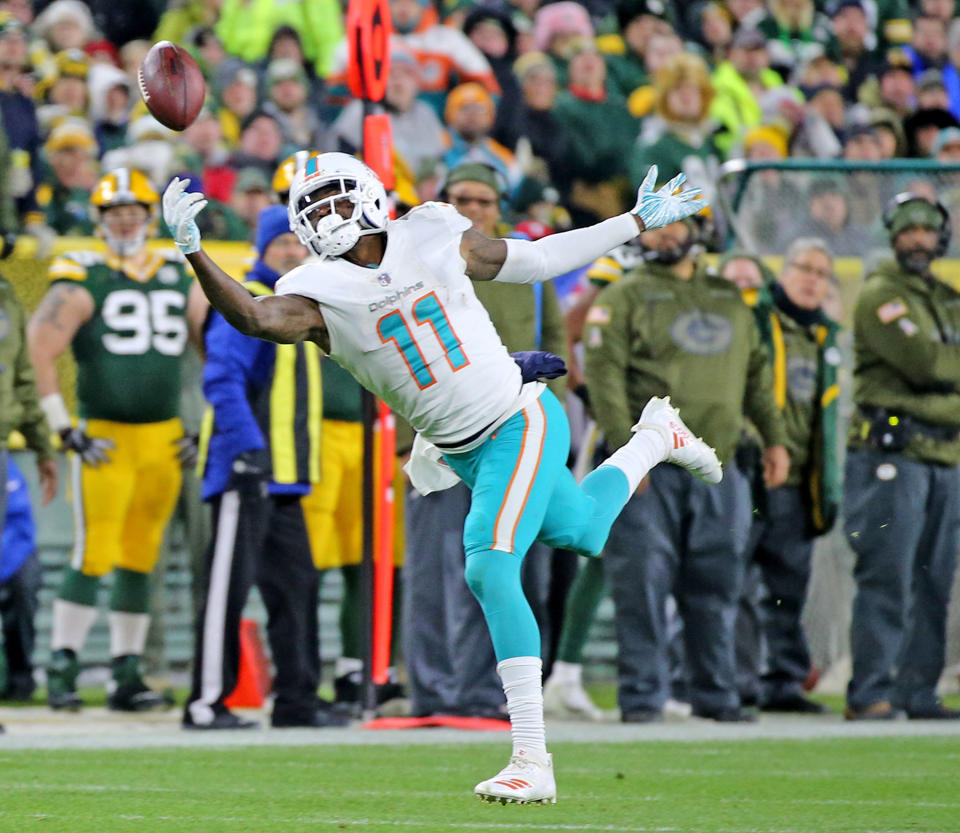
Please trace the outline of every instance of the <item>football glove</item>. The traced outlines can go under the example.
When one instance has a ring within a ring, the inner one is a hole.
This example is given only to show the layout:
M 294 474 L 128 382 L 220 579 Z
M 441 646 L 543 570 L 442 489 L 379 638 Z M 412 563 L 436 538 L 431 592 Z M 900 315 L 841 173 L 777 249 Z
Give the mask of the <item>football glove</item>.
M 184 436 L 174 442 L 176 449 L 176 456 L 182 468 L 187 469 L 191 469 L 196 468 L 199 455 L 199 438 L 197 434 L 193 433 L 185 433 Z
M 184 255 L 197 252 L 201 247 L 201 239 L 200 232 L 195 220 L 200 211 L 207 205 L 207 201 L 202 193 L 186 193 L 185 190 L 191 180 L 175 177 L 167 187 L 162 198 L 163 216 L 175 243 Z
M 522 351 L 509 354 L 520 368 L 523 384 L 544 379 L 554 379 L 567 374 L 567 369 L 563 359 L 551 353 L 542 351 Z
M 701 188 L 690 188 L 676 193 L 686 179 L 684 172 L 677 175 L 658 190 L 654 190 L 658 175 L 658 167 L 654 165 L 649 169 L 638 190 L 637 202 L 631 211 L 643 221 L 645 230 L 660 228 L 695 214 L 707 206 L 707 202 L 699 198 L 702 194 Z
M 68 427 L 60 430 L 59 434 L 61 441 L 61 451 L 73 451 L 79 456 L 83 464 L 93 467 L 97 467 L 101 464 L 111 462 L 106 452 L 115 448 L 115 443 L 112 439 L 90 437 L 82 428 Z

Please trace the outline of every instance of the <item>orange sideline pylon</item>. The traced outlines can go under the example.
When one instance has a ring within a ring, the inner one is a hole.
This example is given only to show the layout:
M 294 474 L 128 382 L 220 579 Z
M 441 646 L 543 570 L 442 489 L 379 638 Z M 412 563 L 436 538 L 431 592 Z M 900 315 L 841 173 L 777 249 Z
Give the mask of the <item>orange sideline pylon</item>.
M 240 643 L 240 656 L 237 684 L 234 690 L 224 702 L 228 708 L 261 708 L 272 685 L 270 671 L 260 635 L 257 622 L 251 619 L 241 618 L 239 635 Z

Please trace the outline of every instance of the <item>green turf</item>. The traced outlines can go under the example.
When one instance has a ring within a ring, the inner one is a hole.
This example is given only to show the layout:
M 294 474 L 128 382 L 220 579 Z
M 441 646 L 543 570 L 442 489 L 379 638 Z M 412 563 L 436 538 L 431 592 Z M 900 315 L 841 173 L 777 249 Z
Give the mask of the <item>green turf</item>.
M 662 831 L 714 833 L 940 833 L 960 830 L 960 755 L 956 738 L 886 739 L 553 745 L 561 797 L 558 805 L 522 807 L 481 804 L 470 795 L 473 784 L 502 766 L 506 749 L 500 745 L 273 747 L 104 751 L 3 751 L 0 743 L 0 831 L 56 831 L 62 833 L 138 833 L 194 831 L 213 833 L 362 830 L 461 831 Z

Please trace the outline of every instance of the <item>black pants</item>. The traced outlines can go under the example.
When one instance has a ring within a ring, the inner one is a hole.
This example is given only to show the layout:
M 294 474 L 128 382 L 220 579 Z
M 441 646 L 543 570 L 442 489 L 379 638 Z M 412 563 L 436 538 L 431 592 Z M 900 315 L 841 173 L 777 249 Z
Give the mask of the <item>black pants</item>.
M 7 666 L 6 691 L 0 691 L 0 695 L 17 699 L 27 699 L 34 690 L 32 655 L 35 641 L 35 619 L 38 607 L 38 597 L 42 576 L 42 569 L 37 555 L 33 552 L 16 573 L 0 585 L 0 619 L 2 619 L 3 645 Z
M 805 501 L 800 487 L 785 486 L 768 491 L 766 495 L 766 515 L 762 521 L 755 522 L 751 532 L 752 557 L 740 602 L 737 626 L 738 683 L 741 694 L 762 704 L 776 703 L 802 694 L 804 682 L 810 670 L 810 658 L 801 619 L 809 581 L 815 540 L 807 534 Z
M 206 559 L 207 591 L 196 622 L 192 690 L 186 709 L 190 719 L 199 725 L 211 721 L 215 713 L 225 710 L 223 702 L 236 685 L 239 660 L 239 621 L 252 584 L 256 582 L 268 614 L 267 633 L 276 670 L 274 685 L 274 714 L 290 718 L 310 718 L 316 711 L 320 669 L 318 619 L 318 578 L 312 559 L 299 496 L 264 496 L 254 487 L 226 492 L 212 501 L 214 534 Z

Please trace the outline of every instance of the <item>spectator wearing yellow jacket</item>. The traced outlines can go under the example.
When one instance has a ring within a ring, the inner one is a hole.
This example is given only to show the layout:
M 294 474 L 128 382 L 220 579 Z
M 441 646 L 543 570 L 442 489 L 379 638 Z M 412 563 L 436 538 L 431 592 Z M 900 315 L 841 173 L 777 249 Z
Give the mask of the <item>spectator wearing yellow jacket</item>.
M 759 30 L 741 28 L 734 36 L 727 58 L 717 66 L 711 77 L 712 86 L 715 94 L 709 109 L 711 117 L 723 127 L 715 138 L 716 144 L 726 156 L 750 129 L 761 124 L 763 114 L 759 102 L 759 95 L 766 89 L 783 84 L 778 73 L 770 68 L 765 36 Z
M 223 0 L 216 32 L 227 52 L 248 62 L 257 62 L 265 56 L 275 31 L 282 26 L 290 26 L 299 34 L 304 55 L 313 65 L 318 76 L 325 77 L 330 74 L 334 49 L 343 37 L 344 33 L 340 4 L 334 0 Z

